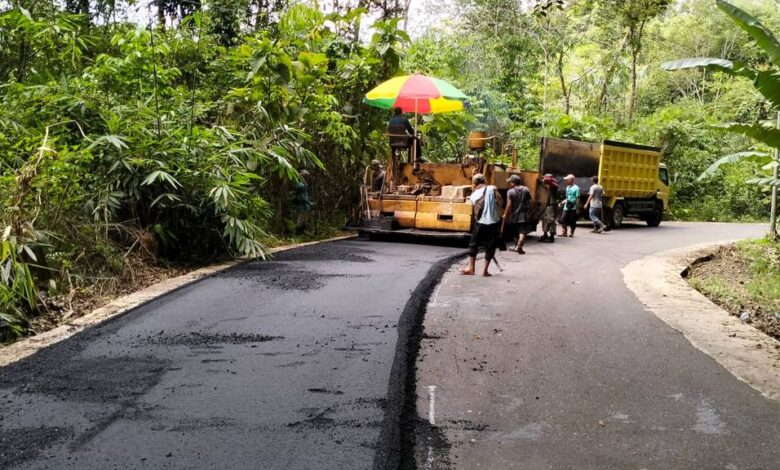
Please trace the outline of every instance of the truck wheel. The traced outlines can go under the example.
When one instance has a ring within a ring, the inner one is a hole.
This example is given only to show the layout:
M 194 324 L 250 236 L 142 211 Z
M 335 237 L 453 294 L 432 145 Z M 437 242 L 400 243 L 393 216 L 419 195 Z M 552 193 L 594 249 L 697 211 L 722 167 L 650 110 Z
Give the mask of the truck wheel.
M 619 204 L 615 204 L 609 212 L 608 218 L 608 222 L 611 228 L 617 228 L 621 227 L 625 216 L 625 210 L 622 204 L 617 203 Z
M 646 222 L 649 227 L 655 227 L 659 226 L 663 218 L 663 210 L 662 205 L 656 204 L 652 213 L 647 217 Z

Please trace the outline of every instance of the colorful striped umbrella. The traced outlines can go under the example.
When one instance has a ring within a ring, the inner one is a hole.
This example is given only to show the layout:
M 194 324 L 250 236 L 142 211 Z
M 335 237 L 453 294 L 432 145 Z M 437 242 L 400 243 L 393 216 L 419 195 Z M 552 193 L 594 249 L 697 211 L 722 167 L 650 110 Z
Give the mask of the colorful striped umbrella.
M 395 77 L 379 85 L 367 93 L 363 102 L 369 105 L 385 109 L 392 109 L 399 106 L 405 112 L 419 113 L 424 114 L 457 111 L 464 109 L 464 104 L 468 97 L 462 92 L 446 81 L 435 78 L 417 74 Z

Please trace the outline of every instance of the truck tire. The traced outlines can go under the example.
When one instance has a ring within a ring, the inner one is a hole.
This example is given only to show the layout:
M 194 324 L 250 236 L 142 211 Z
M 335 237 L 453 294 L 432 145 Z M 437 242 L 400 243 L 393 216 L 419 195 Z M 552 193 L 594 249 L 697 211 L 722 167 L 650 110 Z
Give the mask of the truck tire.
M 610 210 L 606 211 L 606 216 L 607 220 L 606 222 L 610 228 L 621 228 L 625 215 L 625 210 L 624 206 L 620 203 L 616 203 Z
M 663 219 L 663 208 L 660 204 L 656 204 L 654 208 L 652 214 L 648 215 L 645 221 L 649 227 L 658 227 Z

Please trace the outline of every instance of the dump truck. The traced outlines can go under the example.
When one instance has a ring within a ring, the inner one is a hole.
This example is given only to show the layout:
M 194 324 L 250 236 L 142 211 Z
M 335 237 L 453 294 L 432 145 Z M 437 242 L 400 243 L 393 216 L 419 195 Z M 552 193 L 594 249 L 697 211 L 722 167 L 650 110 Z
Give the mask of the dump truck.
M 403 161 L 396 152 L 392 152 L 385 165 L 386 173 L 382 190 L 371 191 L 369 172 L 367 168 L 365 184 L 361 188 L 360 220 L 355 228 L 363 235 L 394 234 L 445 239 L 469 239 L 473 224 L 472 205 L 468 199 L 472 191 L 471 179 L 474 173 L 484 173 L 488 185 L 495 185 L 505 201 L 509 187 L 506 181 L 513 174 L 519 175 L 532 194 L 532 200 L 529 215 L 531 221 L 538 221 L 545 210 L 538 201 L 546 201 L 547 189 L 542 185 L 537 171 L 525 171 L 518 168 L 516 152 L 490 161 L 479 153 L 462 157 L 459 161 L 441 163 L 416 161 L 409 157 L 408 161 Z M 473 138 L 469 140 L 471 150 L 480 148 L 479 140 Z M 502 163 L 511 159 L 511 163 Z
M 661 161 L 661 150 L 656 147 L 606 140 L 599 143 L 547 137 L 541 140 L 539 164 L 539 173 L 544 174 L 550 173 L 555 176 L 560 188 L 564 188 L 563 177 L 569 174 L 575 175 L 575 184 L 579 185 L 583 204 L 586 199 L 592 182 L 591 178 L 596 175 L 604 189 L 603 197 L 604 205 L 603 221 L 611 228 L 620 227 L 626 217 L 635 217 L 646 222 L 649 227 L 657 227 L 661 222 L 665 213 L 669 207 L 669 181 L 667 168 Z

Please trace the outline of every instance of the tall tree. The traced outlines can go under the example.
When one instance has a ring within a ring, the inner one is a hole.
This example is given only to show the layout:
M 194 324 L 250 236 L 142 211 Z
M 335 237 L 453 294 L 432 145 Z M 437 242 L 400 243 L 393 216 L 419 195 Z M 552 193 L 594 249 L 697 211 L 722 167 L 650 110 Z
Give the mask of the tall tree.
M 653 19 L 664 13 L 671 3 L 671 0 L 601 0 L 599 13 L 602 24 L 618 21 L 621 28 L 625 33 L 625 43 L 628 48 L 631 61 L 631 85 L 628 102 L 628 117 L 629 121 L 633 119 L 636 110 L 637 90 L 637 68 L 639 56 L 642 51 L 646 26 Z

